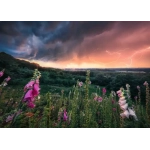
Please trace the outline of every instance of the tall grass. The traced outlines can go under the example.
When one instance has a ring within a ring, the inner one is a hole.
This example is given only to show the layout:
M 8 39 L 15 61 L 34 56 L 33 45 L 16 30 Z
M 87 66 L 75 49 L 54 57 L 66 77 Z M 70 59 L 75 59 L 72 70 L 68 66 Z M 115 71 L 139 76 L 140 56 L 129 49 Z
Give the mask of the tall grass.
M 150 94 L 149 96 L 150 91 L 147 83 L 145 85 L 146 101 L 145 105 L 141 104 L 142 98 L 141 100 L 140 94 L 141 92 L 139 88 L 136 100 L 132 100 L 130 96 L 130 103 L 132 103 L 132 107 L 138 119 L 137 121 L 131 114 L 129 117 L 121 117 L 122 110 L 120 109 L 120 105 L 118 104 L 119 98 L 114 91 L 111 92 L 105 91 L 105 93 L 98 88 L 97 89 L 96 93 L 91 93 L 89 89 L 92 83 L 90 81 L 90 71 L 87 71 L 85 83 L 81 84 L 81 81 L 77 81 L 77 82 L 67 94 L 62 90 L 59 94 L 47 92 L 47 94 L 37 96 L 35 99 L 35 108 L 28 108 L 24 102 L 19 110 L 19 105 L 22 95 L 23 90 L 19 89 L 13 89 L 8 87 L 8 86 L 1 88 L 0 101 L 0 127 L 3 128 L 12 128 L 10 127 L 17 128 L 121 128 L 150 128 Z M 14 114 L 18 115 L 12 125 L 12 123 L 14 118 Z M 124 91 L 128 91 L 128 93 L 125 93 L 126 95 L 130 93 L 129 89 L 124 89 Z

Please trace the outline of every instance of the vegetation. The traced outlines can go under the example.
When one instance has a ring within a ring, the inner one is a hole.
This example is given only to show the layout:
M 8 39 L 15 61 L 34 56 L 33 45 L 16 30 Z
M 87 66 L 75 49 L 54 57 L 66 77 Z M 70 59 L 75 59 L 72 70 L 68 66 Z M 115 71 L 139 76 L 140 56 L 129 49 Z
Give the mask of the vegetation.
M 52 93 L 49 92 L 43 95 L 39 94 L 39 82 L 37 82 L 41 75 L 36 68 L 32 80 L 25 86 L 23 96 L 21 96 L 22 90 L 18 89 L 13 89 L 7 86 L 1 85 L 0 106 L 1 106 L 0 113 L 0 127 L 4 127 L 31 128 L 59 128 L 63 127 L 70 128 L 112 128 L 126 127 L 135 128 L 139 127 L 146 128 L 150 127 L 150 112 L 149 114 L 150 104 L 149 87 L 147 82 L 144 83 L 146 94 L 146 105 L 141 105 L 141 91 L 139 86 L 137 87 L 138 91 L 138 96 L 133 101 L 130 95 L 130 86 L 128 83 L 125 88 L 127 89 L 121 88 L 117 92 L 119 99 L 116 95 L 116 92 L 112 91 L 110 93 L 104 88 L 97 87 L 96 93 L 90 93 L 90 88 L 91 84 L 90 77 L 90 71 L 87 71 L 85 83 L 77 81 L 76 85 L 72 88 L 68 94 L 65 94 L 63 89 L 60 94 Z

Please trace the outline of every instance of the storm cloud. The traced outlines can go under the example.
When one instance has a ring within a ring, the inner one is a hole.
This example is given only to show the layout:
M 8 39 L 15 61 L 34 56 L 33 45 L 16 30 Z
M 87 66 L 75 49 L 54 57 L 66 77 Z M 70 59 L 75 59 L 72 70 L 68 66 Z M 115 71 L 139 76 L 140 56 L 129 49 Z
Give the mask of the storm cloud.
M 120 22 L 105 21 L 82 21 L 72 21 L 54 22 L 50 21 L 46 22 L 42 21 L 32 22 L 23 22 L 17 21 L 19 22 L 0 22 L 0 51 L 3 51 L 17 58 L 20 58 L 32 61 L 33 60 L 43 65 L 49 66 L 54 65 L 54 67 L 93 67 L 150 67 L 150 26 L 150 22 L 128 22 L 124 21 Z

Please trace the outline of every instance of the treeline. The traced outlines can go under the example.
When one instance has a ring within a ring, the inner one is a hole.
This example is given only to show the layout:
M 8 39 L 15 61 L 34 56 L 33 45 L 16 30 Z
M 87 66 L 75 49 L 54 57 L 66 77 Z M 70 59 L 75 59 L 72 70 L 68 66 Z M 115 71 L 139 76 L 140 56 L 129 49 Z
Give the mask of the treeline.
M 93 86 L 93 87 L 97 88 L 97 86 L 104 87 L 108 88 L 106 89 L 110 91 L 112 91 L 110 90 L 116 91 L 123 85 L 125 86 L 127 83 L 130 84 L 131 88 L 132 98 L 137 95 L 137 87 L 138 85 L 141 86 L 141 89 L 145 87 L 143 85 L 144 81 L 147 81 L 149 84 L 150 82 L 150 74 L 147 73 L 147 74 L 121 73 L 115 73 L 91 72 L 91 74 L 90 79 Z M 78 80 L 84 82 L 85 82 L 86 78 L 85 77 L 86 72 L 81 71 L 77 72 L 71 72 L 60 70 L 48 69 L 50 70 L 42 71 L 41 72 L 42 78 L 41 76 L 40 83 L 41 85 L 45 85 L 63 87 L 68 88 L 66 87 L 71 87 L 76 84 L 77 79 Z M 10 75 L 12 79 L 9 83 L 9 85 L 14 85 L 12 86 L 20 85 L 24 86 L 30 79 L 34 71 L 26 67 L 24 68 L 19 68 L 14 71 L 6 69 L 5 75 L 4 77 L 0 79 L 1 80 L 0 83 L 8 75 Z M 143 95 L 145 95 L 145 93 L 140 93 Z

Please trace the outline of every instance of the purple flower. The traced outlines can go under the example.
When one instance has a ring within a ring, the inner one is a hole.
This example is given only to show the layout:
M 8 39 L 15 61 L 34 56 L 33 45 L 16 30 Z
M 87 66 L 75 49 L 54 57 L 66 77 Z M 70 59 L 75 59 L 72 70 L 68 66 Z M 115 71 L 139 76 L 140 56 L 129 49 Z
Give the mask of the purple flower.
M 106 88 L 103 88 L 102 91 L 104 95 L 106 92 Z
M 27 82 L 29 83 L 25 85 L 24 90 L 25 91 L 32 88 L 34 83 L 36 82 L 33 80 L 29 81 L 31 82 Z
M 67 121 L 68 118 L 66 109 L 65 108 L 64 113 L 63 120 L 66 121 Z
M 97 100 L 98 96 L 96 96 L 95 95 L 94 100 Z
M 6 122 L 9 122 L 13 120 L 14 114 L 11 114 L 13 115 L 9 115 L 6 119 Z
M 13 114 L 9 115 L 6 119 L 6 122 L 8 122 L 12 121 L 15 115 L 15 114 Z M 22 112 L 23 111 L 19 109 L 16 113 L 16 117 L 17 116 L 21 114 Z
M 2 77 L 4 73 L 2 70 L 0 73 L 0 77 Z
M 99 96 L 97 99 L 98 102 L 102 102 L 103 98 Z
M 35 106 L 35 104 L 33 102 L 35 101 L 35 97 L 39 95 L 40 88 L 39 87 L 39 79 L 35 79 L 37 80 L 33 80 L 28 83 L 24 88 L 25 93 L 26 92 L 23 99 L 24 102 L 27 102 L 27 106 L 30 108 L 34 108 Z
M 120 94 L 123 92 L 120 90 L 119 90 L 115 93 Z
M 11 79 L 9 76 L 4 80 L 7 82 Z
M 34 108 L 35 106 L 36 105 L 32 102 L 28 102 L 27 105 L 29 108 Z

